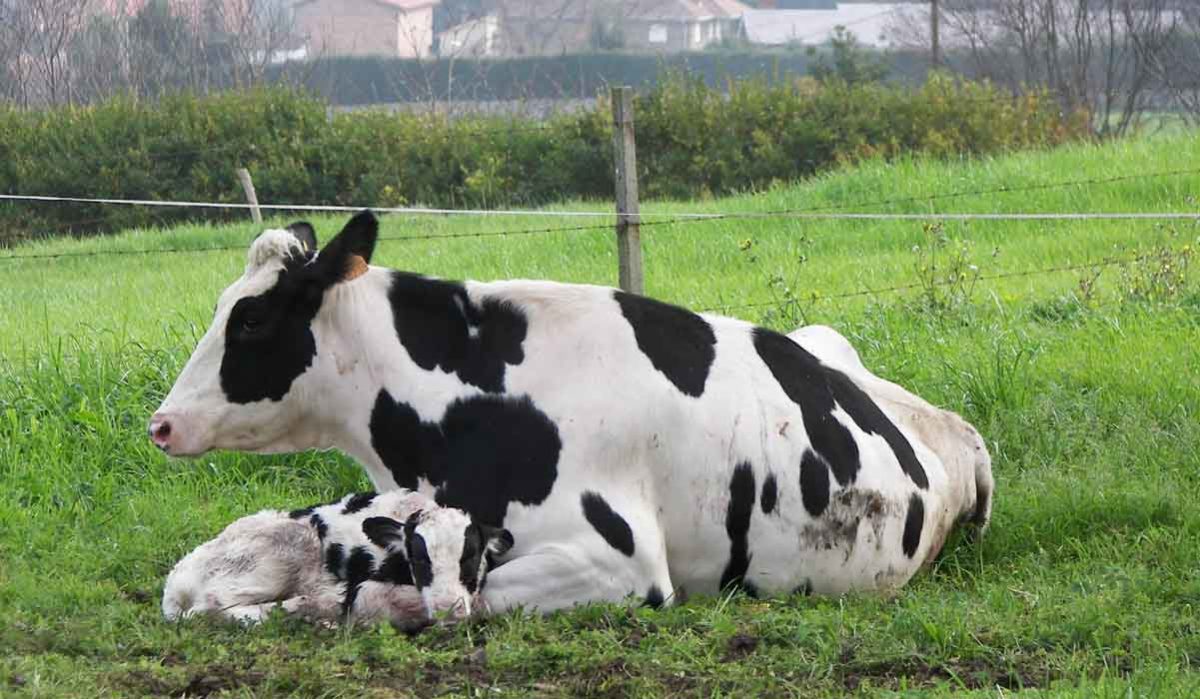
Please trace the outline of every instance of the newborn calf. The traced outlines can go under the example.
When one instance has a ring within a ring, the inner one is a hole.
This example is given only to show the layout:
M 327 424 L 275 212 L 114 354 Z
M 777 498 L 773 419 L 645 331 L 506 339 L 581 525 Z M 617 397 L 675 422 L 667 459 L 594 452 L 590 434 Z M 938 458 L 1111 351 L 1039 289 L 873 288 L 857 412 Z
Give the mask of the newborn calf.
M 429 497 L 403 489 L 381 493 L 351 494 L 333 503 L 287 512 L 267 510 L 241 518 L 178 562 L 167 578 L 162 603 L 163 615 L 170 620 L 205 613 L 243 621 L 258 622 L 277 607 L 312 621 L 362 623 L 386 620 L 403 629 L 420 628 L 442 612 L 457 620 L 468 616 L 485 582 L 490 562 L 513 545 L 508 531 L 476 523 L 462 511 L 439 506 Z

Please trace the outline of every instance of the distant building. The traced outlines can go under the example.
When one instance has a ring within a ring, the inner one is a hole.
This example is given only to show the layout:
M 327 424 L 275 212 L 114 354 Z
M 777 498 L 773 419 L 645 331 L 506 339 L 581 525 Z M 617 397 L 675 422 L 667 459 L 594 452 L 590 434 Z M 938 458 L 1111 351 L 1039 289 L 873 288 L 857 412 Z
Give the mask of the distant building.
M 741 37 L 741 16 L 751 9 L 738 0 L 497 0 L 496 5 L 505 53 L 516 55 L 549 55 L 609 49 L 640 50 L 670 52 L 702 49 L 725 40 Z
M 301 0 L 294 5 L 294 16 L 297 32 L 307 40 L 309 56 L 353 56 L 426 57 L 431 55 L 433 46 L 433 10 L 442 0 Z
M 672 2 L 643 0 L 629 3 L 628 11 L 621 19 L 621 26 L 625 39 L 625 48 L 665 51 L 687 51 L 700 50 L 723 41 L 740 37 L 742 16 L 751 9 L 737 0 L 676 0 Z
M 758 9 L 765 10 L 771 9 L 790 10 L 836 10 L 838 5 L 837 0 L 760 0 L 757 4 Z
M 893 28 L 897 21 L 907 13 L 920 12 L 920 6 L 901 3 L 826 3 L 821 0 L 793 0 L 792 4 L 809 4 L 813 9 L 759 9 L 746 12 L 743 19 L 746 38 L 749 43 L 759 45 L 821 45 L 829 42 L 838 26 L 854 34 L 861 45 L 886 49 L 896 43 Z M 779 0 L 780 7 L 786 0 Z
M 486 57 L 498 55 L 501 48 L 499 19 L 494 13 L 485 16 L 469 20 L 448 28 L 437 35 L 437 52 L 439 56 L 456 57 Z

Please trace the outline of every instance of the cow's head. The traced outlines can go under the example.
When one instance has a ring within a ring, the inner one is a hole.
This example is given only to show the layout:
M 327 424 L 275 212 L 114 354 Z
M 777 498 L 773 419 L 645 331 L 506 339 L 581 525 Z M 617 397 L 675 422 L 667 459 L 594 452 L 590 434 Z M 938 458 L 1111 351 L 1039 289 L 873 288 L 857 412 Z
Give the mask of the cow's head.
M 152 441 L 171 456 L 198 455 L 216 447 L 264 453 L 294 451 L 317 445 L 305 442 L 312 437 L 295 428 L 302 424 L 309 406 L 322 400 L 311 377 L 320 349 L 312 329 L 329 289 L 365 274 L 377 239 L 378 224 L 373 214 L 367 210 L 357 215 L 318 253 L 315 233 L 310 223 L 297 222 L 281 230 L 265 230 L 251 245 L 244 274 L 220 295 L 211 325 L 148 426 Z
M 453 507 L 414 512 L 403 524 L 387 517 L 370 517 L 363 522 L 363 531 L 373 543 L 390 551 L 403 551 L 409 563 L 413 580 L 421 594 L 430 617 L 445 613 L 453 620 L 470 617 L 476 599 L 486 583 L 486 575 L 492 559 L 507 552 L 513 544 L 513 537 L 507 530 L 476 523 L 465 513 Z

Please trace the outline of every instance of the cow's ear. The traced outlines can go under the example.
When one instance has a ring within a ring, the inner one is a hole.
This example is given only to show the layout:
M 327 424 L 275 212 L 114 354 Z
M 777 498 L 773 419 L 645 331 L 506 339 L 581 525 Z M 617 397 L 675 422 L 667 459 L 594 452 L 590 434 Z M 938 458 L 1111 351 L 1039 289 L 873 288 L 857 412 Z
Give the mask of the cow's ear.
M 378 238 L 378 220 L 370 210 L 364 210 L 353 217 L 337 235 L 321 250 L 316 262 L 316 266 L 325 283 L 331 285 L 356 278 L 366 272 Z
M 304 249 L 306 255 L 310 257 L 316 253 L 318 243 L 315 230 L 311 224 L 306 221 L 299 221 L 289 224 L 285 229 L 300 241 Z
M 514 539 L 511 533 L 505 529 L 482 524 L 479 525 L 483 538 L 486 543 L 486 551 L 493 556 L 501 556 L 508 552 L 514 544 Z
M 387 548 L 391 545 L 401 542 L 404 536 L 404 528 L 401 523 L 391 518 L 375 516 L 366 519 L 363 523 L 362 528 L 364 533 L 372 543 L 381 548 Z

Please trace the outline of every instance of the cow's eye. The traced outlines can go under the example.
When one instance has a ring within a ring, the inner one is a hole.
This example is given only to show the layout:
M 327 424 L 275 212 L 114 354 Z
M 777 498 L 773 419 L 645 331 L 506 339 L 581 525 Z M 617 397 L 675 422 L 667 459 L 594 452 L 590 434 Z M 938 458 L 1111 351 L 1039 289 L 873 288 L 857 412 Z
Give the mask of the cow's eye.
M 248 316 L 242 319 L 242 330 L 248 334 L 253 334 L 259 331 L 262 326 L 262 322 L 259 318 Z

